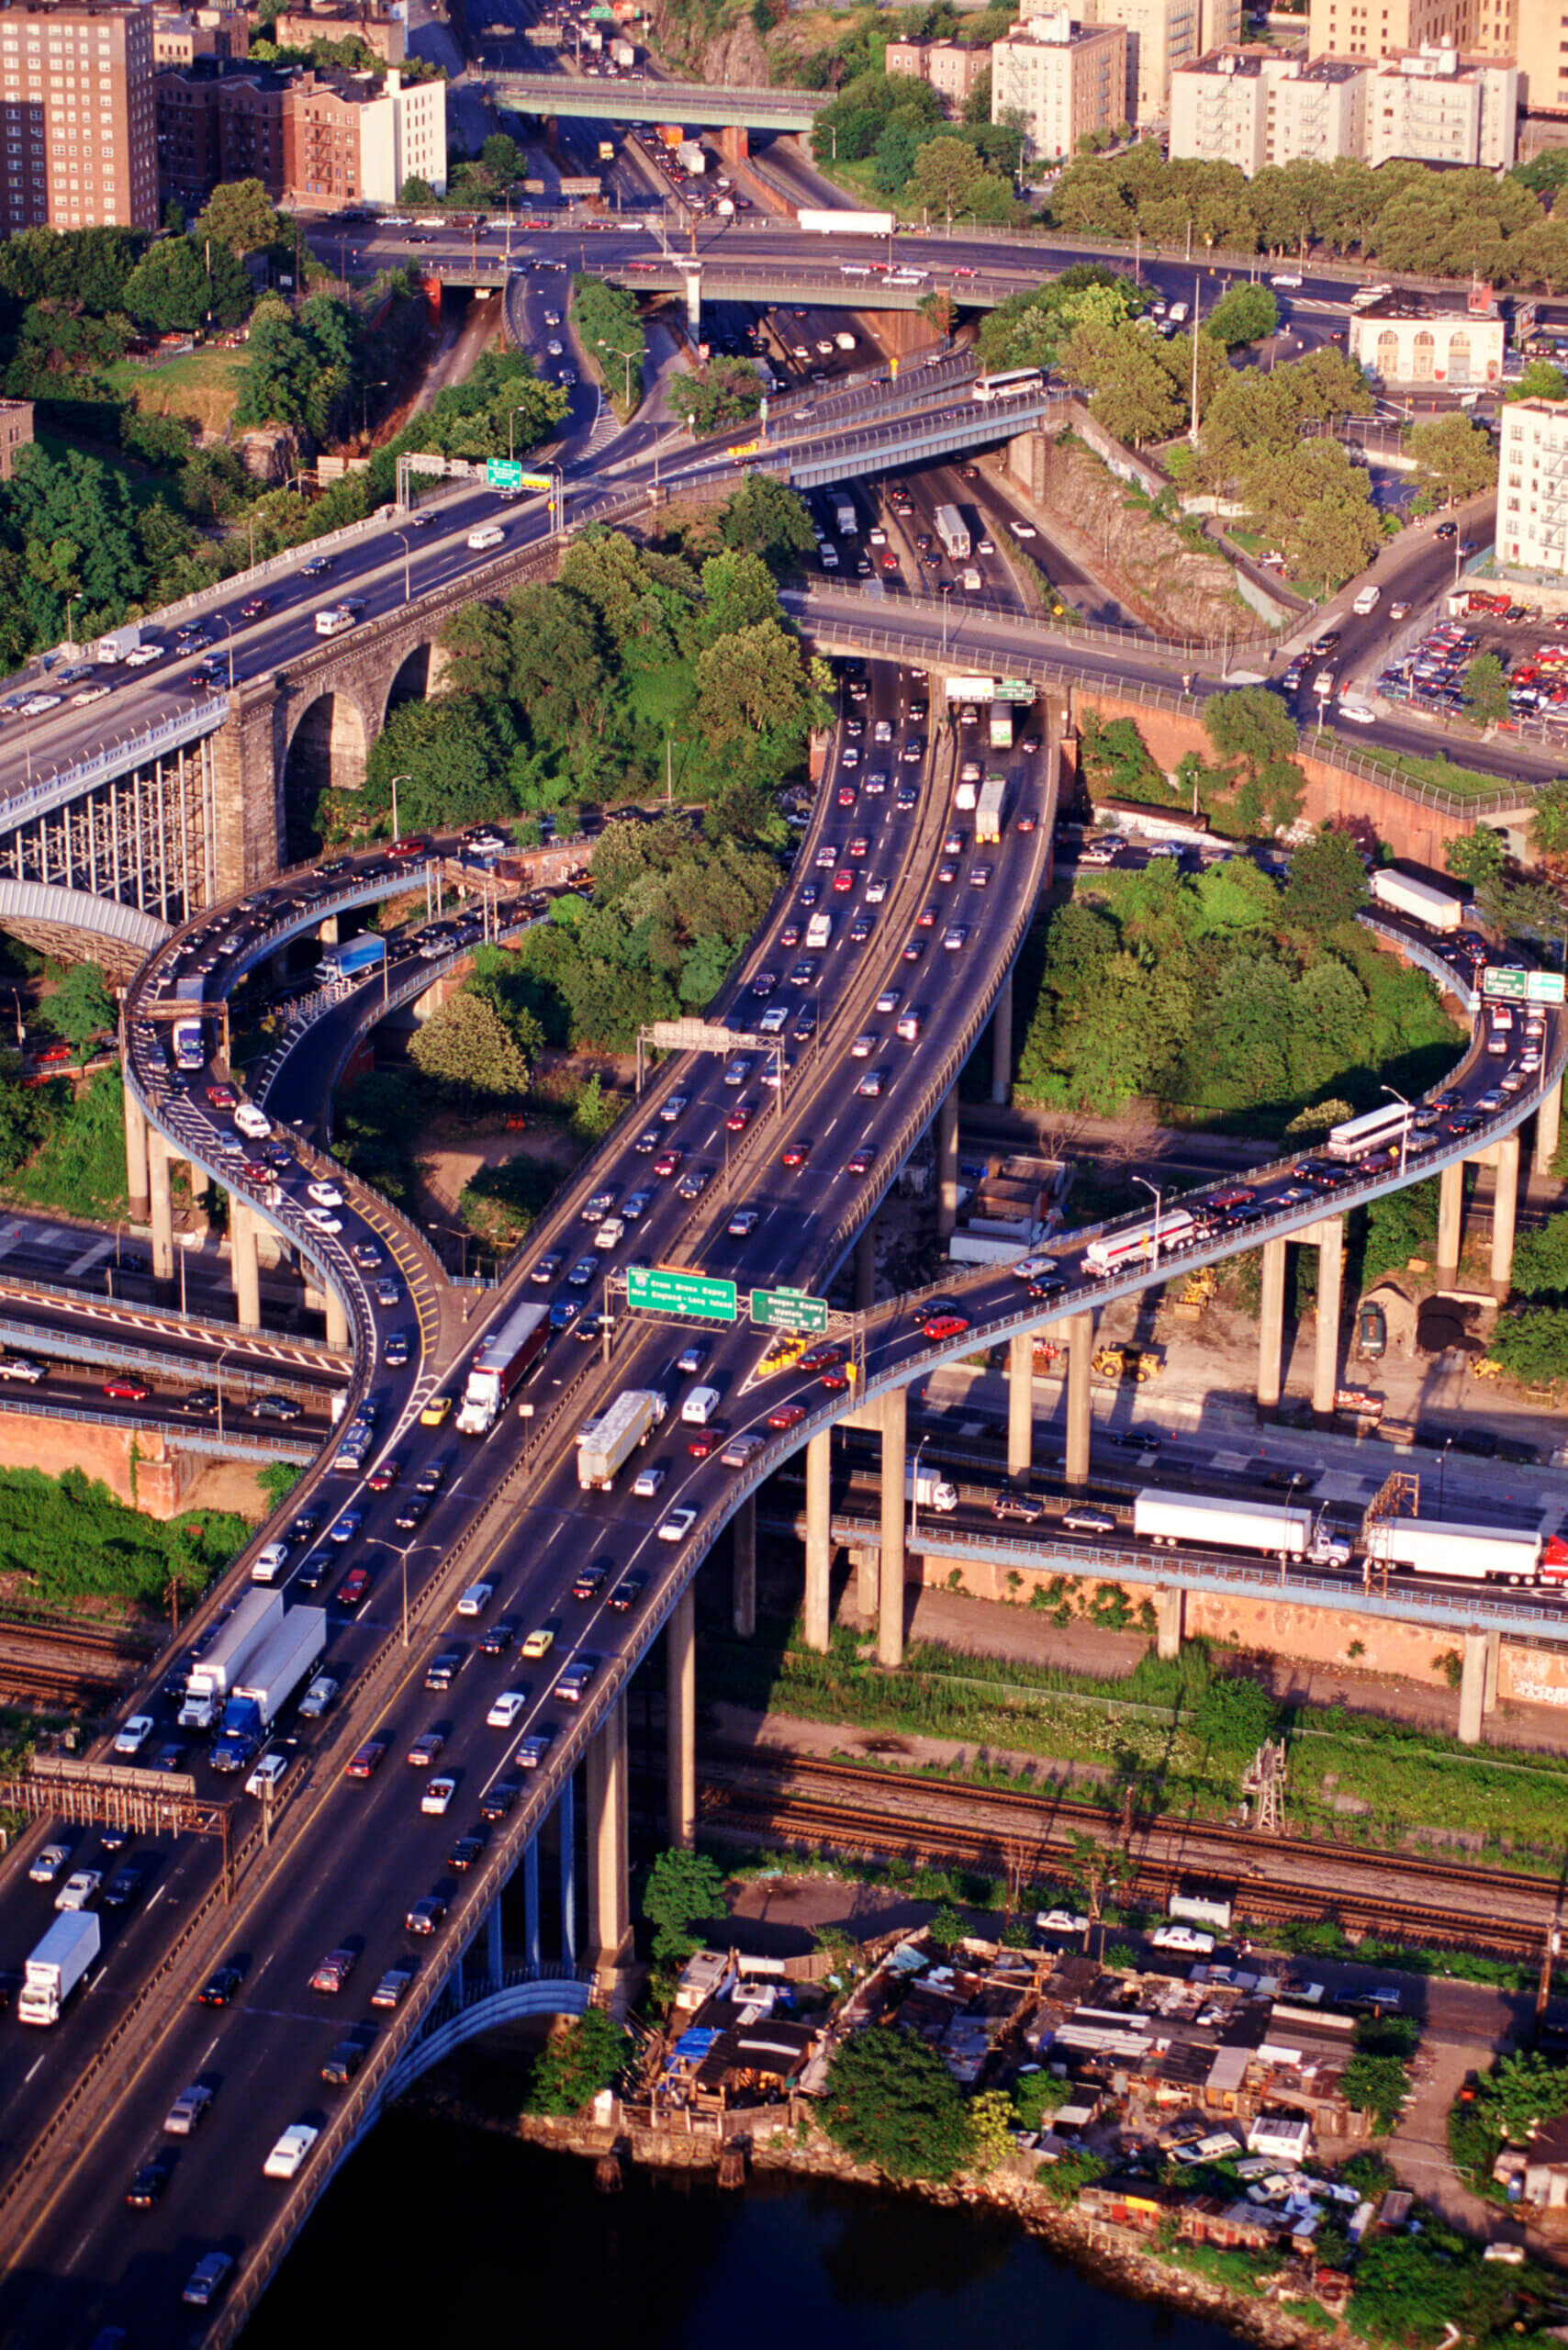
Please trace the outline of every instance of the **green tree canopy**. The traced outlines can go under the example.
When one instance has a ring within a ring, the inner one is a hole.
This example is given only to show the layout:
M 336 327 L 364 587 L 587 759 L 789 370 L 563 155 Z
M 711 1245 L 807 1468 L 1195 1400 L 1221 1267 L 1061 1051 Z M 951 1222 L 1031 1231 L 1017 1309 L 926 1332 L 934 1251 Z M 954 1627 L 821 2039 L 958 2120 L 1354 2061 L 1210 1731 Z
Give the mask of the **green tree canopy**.
M 589 2007 L 580 2018 L 559 2020 L 535 2064 L 527 2102 L 532 2112 L 566 2117 L 579 2112 L 600 2089 L 610 2087 L 630 2060 L 633 2050 L 631 2037 L 605 2009 Z
M 953 2077 L 939 2054 L 917 2038 L 888 2025 L 873 2025 L 852 2033 L 838 2045 L 830 2066 L 822 2113 L 827 2134 L 857 2162 L 873 2165 L 892 2178 L 946 2181 L 962 2170 L 971 2153 L 968 2113 Z
M 69 967 L 43 1008 L 50 1030 L 70 1042 L 79 1054 L 84 1053 L 91 1038 L 103 1032 L 114 1033 L 117 1020 L 116 1007 L 102 966 L 88 960 Z
M 263 183 L 253 177 L 238 182 L 222 184 L 216 187 L 192 229 L 193 241 L 209 239 L 221 244 L 238 260 L 278 243 L 284 236 L 284 225 L 267 196 Z
M 1204 320 L 1204 330 L 1232 348 L 1260 341 L 1273 333 L 1279 324 L 1279 304 L 1271 289 L 1260 284 L 1238 283 L 1227 289 Z
M 1325 933 L 1351 919 L 1367 900 L 1366 876 L 1356 844 L 1350 837 L 1325 825 L 1293 853 L 1284 906 L 1287 917 L 1310 932 Z
M 419 1072 L 458 1098 L 465 1107 L 480 1102 L 519 1101 L 527 1089 L 530 1071 L 513 1030 L 488 995 L 464 989 L 438 1007 L 414 1034 L 408 1051 Z
M 228 247 L 215 242 L 208 249 L 188 237 L 165 239 L 151 246 L 129 274 L 123 288 L 124 308 L 135 320 L 161 333 L 197 331 L 208 323 L 226 329 L 239 325 L 251 308 L 252 292 L 247 274 Z
M 668 1847 L 657 1855 L 650 1872 L 643 1900 L 644 1913 L 656 1930 L 653 1955 L 664 1965 L 682 1965 L 699 1946 L 691 1928 L 723 1915 L 724 1874 L 710 1856 L 687 1848 Z

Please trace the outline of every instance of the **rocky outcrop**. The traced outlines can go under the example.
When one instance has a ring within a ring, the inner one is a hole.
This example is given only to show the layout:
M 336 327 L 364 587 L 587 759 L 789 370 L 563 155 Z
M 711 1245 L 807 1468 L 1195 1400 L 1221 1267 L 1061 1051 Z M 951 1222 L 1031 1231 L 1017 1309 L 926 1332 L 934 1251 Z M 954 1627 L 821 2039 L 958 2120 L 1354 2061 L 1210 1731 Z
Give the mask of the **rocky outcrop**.
M 1251 631 L 1257 621 L 1239 609 L 1232 567 L 1218 554 L 1204 554 L 1188 545 L 1173 526 L 1148 509 L 1092 452 L 1071 435 L 1044 442 L 1043 476 L 1036 479 L 1036 498 L 1068 545 L 1137 621 L 1159 634 L 1197 638 Z
M 703 46 L 701 80 L 709 85 L 756 88 L 769 86 L 772 79 L 767 55 L 761 37 L 749 14 L 745 14 L 727 31 L 712 38 Z

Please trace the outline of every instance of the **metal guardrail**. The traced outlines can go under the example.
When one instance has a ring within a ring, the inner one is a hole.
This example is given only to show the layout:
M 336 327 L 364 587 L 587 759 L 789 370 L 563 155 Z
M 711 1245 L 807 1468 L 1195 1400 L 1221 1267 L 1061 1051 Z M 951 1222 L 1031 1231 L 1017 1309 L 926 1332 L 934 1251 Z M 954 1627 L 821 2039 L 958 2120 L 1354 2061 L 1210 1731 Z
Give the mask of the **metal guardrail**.
M 171 1336 L 185 1329 L 199 1334 L 210 1333 L 227 1348 L 250 1348 L 270 1343 L 293 1347 L 319 1355 L 323 1371 L 342 1372 L 348 1366 L 343 1351 L 312 1339 L 282 1333 L 246 1332 L 220 1317 L 190 1313 L 170 1315 L 158 1307 L 135 1302 L 135 1311 L 169 1326 Z M 95 1294 L 79 1286 L 0 1274 L 0 1312 L 9 1300 L 28 1296 L 55 1297 L 80 1309 L 87 1300 L 96 1304 Z M 105 1304 L 115 1303 L 106 1294 Z
M 48 1350 L 65 1360 L 104 1367 L 129 1361 L 150 1372 L 180 1379 L 196 1385 L 210 1383 L 216 1366 L 194 1358 L 152 1350 L 137 1345 L 129 1337 L 101 1337 L 95 1332 L 61 1330 L 0 1312 L 0 1331 L 9 1342 L 22 1342 L 28 1349 Z M 246 1401 L 254 1393 L 282 1393 L 296 1400 L 315 1403 L 324 1398 L 321 1387 L 305 1384 L 286 1370 L 274 1371 L 264 1366 L 225 1366 L 226 1378 L 231 1371 L 243 1383 L 239 1392 Z
M 54 805 L 167 750 L 218 731 L 230 714 L 227 696 L 217 695 L 129 738 L 117 738 L 114 744 L 66 769 L 51 768 L 47 776 L 11 790 L 0 789 L 0 828 L 7 829 Z
M 197 1427 L 172 1420 L 151 1423 L 176 1449 L 240 1455 L 261 1451 L 270 1458 L 283 1457 L 308 1462 L 315 1458 L 319 1449 L 319 1439 L 305 1440 L 278 1432 L 263 1434 L 231 1428 L 219 1434 L 215 1426 Z M 135 1434 L 147 1424 L 106 1412 L 84 1401 L 81 1405 L 54 1404 L 29 1396 L 25 1391 L 0 1389 L 0 1413 L 69 1423 L 87 1422 Z M 297 1507 L 297 1495 L 290 1494 L 290 1507 Z

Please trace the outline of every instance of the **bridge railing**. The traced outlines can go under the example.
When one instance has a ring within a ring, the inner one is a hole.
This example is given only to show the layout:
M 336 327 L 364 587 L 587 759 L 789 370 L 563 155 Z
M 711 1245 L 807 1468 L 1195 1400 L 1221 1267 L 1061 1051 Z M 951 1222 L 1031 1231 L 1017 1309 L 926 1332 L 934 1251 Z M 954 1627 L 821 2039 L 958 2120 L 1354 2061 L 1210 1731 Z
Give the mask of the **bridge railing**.
M 226 722 L 230 708 L 226 695 L 216 695 L 135 734 L 117 737 L 114 743 L 63 770 L 56 767 L 18 788 L 0 791 L 0 830 L 7 830 L 65 798 L 75 797 L 94 785 L 160 754 L 217 731 Z
M 173 1332 L 183 1329 L 209 1335 L 225 1348 L 282 1344 L 319 1357 L 323 1372 L 342 1373 L 346 1364 L 343 1351 L 314 1339 L 280 1332 L 243 1332 L 220 1316 L 184 1312 L 175 1316 L 137 1300 L 134 1308 L 140 1316 L 152 1315 Z M 0 1272 L 0 1314 L 27 1298 L 54 1298 L 79 1309 L 87 1302 L 97 1303 L 95 1292 L 84 1291 L 83 1286 Z M 106 1291 L 102 1303 L 105 1308 L 125 1307 L 129 1301 Z M 258 1374 L 272 1375 L 264 1359 L 255 1365 Z M 119 1270 L 106 1258 L 104 1270 Z M 184 1357 L 178 1359 L 196 1365 L 199 1359 Z M 144 1269 L 139 1266 L 128 1269 L 140 1274 Z

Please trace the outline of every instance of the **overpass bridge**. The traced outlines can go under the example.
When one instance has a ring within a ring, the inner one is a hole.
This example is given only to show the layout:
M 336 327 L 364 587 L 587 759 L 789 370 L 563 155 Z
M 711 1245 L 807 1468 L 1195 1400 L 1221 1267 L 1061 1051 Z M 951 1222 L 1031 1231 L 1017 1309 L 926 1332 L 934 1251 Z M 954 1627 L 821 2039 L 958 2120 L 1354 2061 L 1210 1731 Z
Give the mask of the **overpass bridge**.
M 621 76 L 611 82 L 573 74 L 493 71 L 485 77 L 492 103 L 505 109 L 543 118 L 607 119 L 628 125 L 678 124 L 688 127 L 786 132 L 809 131 L 820 113 L 834 101 L 834 93 L 778 88 L 734 88 L 664 79 L 655 80 Z

